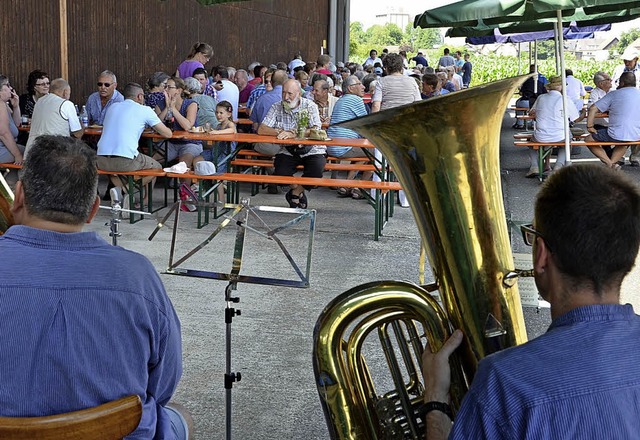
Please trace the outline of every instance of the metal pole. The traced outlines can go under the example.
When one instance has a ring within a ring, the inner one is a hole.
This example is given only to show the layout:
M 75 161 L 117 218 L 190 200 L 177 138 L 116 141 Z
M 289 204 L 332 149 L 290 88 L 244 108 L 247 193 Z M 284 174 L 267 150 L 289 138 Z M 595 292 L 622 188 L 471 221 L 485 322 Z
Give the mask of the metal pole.
M 561 10 L 557 10 L 557 21 L 555 29 L 556 36 L 559 42 L 558 47 L 559 68 L 562 82 L 563 117 L 565 140 L 565 150 L 566 158 L 565 165 L 570 166 L 571 164 L 571 146 L 570 144 L 571 140 L 568 116 L 568 105 L 566 85 L 566 78 L 564 54 L 563 39 L 562 14 Z

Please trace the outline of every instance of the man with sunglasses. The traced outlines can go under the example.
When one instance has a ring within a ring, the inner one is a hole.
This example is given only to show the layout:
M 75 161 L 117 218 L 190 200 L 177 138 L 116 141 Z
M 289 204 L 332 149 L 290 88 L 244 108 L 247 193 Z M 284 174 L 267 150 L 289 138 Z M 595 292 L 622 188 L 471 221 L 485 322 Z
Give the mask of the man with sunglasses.
M 116 90 L 117 82 L 115 74 L 108 70 L 104 70 L 98 77 L 97 83 L 98 91 L 90 95 L 87 101 L 86 106 L 90 124 L 103 125 L 104 118 L 109 107 L 113 104 L 119 102 L 123 102 L 124 98 L 122 94 Z
M 637 438 L 640 427 L 638 411 L 640 400 L 640 317 L 635 314 L 631 305 L 619 304 L 621 283 L 634 265 L 640 242 L 640 188 L 629 178 L 608 168 L 595 165 L 563 167 L 546 181 L 536 199 L 534 224 L 522 226 L 524 241 L 532 247 L 535 281 L 541 296 L 550 303 L 552 323 L 546 333 L 522 345 L 498 352 L 482 360 L 453 424 L 448 414 L 450 375 L 448 358 L 463 340 L 463 333 L 458 329 L 436 354 L 426 349 L 422 359 L 425 384 L 425 401 L 430 409 L 426 414 L 427 439 L 551 439 Z

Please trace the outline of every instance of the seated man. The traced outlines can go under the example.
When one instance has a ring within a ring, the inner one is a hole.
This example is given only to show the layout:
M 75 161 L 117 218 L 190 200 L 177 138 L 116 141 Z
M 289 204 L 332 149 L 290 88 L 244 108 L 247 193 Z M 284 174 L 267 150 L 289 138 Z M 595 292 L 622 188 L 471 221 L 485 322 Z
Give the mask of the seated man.
M 335 124 L 359 117 L 367 115 L 367 110 L 363 100 L 364 92 L 364 86 L 360 80 L 355 76 L 348 76 L 343 83 L 343 94 L 337 101 L 334 107 L 330 120 L 331 124 L 327 131 L 328 136 L 334 138 L 349 138 L 353 139 L 362 137 L 353 130 L 341 127 L 337 127 Z M 332 156 L 345 159 L 358 157 L 364 159 L 361 163 L 366 163 L 368 159 L 366 154 L 362 148 L 355 148 L 343 146 L 332 147 L 327 147 L 327 153 Z M 340 187 L 337 191 L 339 197 L 351 197 L 355 199 L 361 199 L 363 196 L 361 191 Z M 365 171 L 362 176 L 362 180 L 371 180 L 372 175 L 372 171 Z M 347 179 L 355 179 L 357 171 L 350 171 L 347 175 Z
M 124 172 L 145 169 L 162 169 L 160 163 L 148 156 L 138 152 L 138 142 L 145 127 L 149 126 L 165 138 L 170 138 L 172 134 L 171 130 L 162 123 L 154 111 L 149 107 L 144 105 L 144 93 L 142 87 L 135 83 L 128 83 L 124 90 L 125 101 L 113 104 L 105 117 L 102 135 L 98 143 L 98 156 L 97 160 L 98 168 L 105 171 Z M 142 179 L 143 186 L 155 179 L 155 177 L 149 176 Z M 117 186 L 122 187 L 120 180 L 114 177 L 111 181 Z M 146 202 L 148 196 L 146 193 L 142 203 Z
M 102 125 L 107 111 L 111 105 L 124 100 L 123 95 L 116 90 L 117 82 L 115 74 L 108 70 L 104 70 L 98 77 L 97 85 L 99 90 L 90 95 L 86 104 L 87 111 L 90 124 Z
M 308 136 L 310 128 L 320 129 L 321 125 L 317 106 L 311 101 L 301 97 L 301 89 L 298 81 L 294 79 L 288 79 L 282 88 L 282 101 L 272 105 L 258 130 L 258 134 L 275 136 L 279 139 L 291 139 L 297 137 L 298 121 L 306 112 L 308 122 L 304 128 L 304 135 Z M 274 175 L 291 176 L 296 172 L 297 165 L 303 164 L 304 168 L 303 177 L 322 177 L 326 160 L 326 147 L 322 145 L 301 145 L 281 144 L 280 151 L 276 154 L 274 163 L 275 167 Z M 304 189 L 301 185 L 291 185 L 285 197 L 291 207 L 306 209 L 308 205 Z
M 317 106 L 322 124 L 328 124 L 331 118 L 334 107 L 339 98 L 330 93 L 330 83 L 326 80 L 318 80 L 313 85 L 312 93 L 313 99 Z
M 554 439 L 636 439 L 640 428 L 637 405 L 640 400 L 640 352 L 637 347 L 640 336 L 640 317 L 634 313 L 632 306 L 619 304 L 621 283 L 634 265 L 640 244 L 640 191 L 636 183 L 625 176 L 598 165 L 577 165 L 560 169 L 546 181 L 536 199 L 533 225 L 523 226 L 523 239 L 532 246 L 535 282 L 541 296 L 551 304 L 552 323 L 546 333 L 524 344 L 495 353 L 481 360 L 474 378 L 453 424 L 445 412 L 449 397 L 450 375 L 448 357 L 463 340 L 462 332 L 457 330 L 437 354 L 425 349 L 423 357 L 426 402 L 429 409 L 426 416 L 427 439 Z
M 74 104 L 70 101 L 71 89 L 69 83 L 61 77 L 52 81 L 50 85 L 50 93 L 44 96 L 37 101 L 34 108 L 28 140 L 25 149 L 25 156 L 38 136 L 47 134 L 54 135 L 68 136 L 72 135 L 78 138 L 82 137 L 84 130 L 76 113 Z
M 550 82 L 546 85 L 547 93 L 539 95 L 529 113 L 532 116 L 536 118 L 536 123 L 532 140 L 535 142 L 559 142 L 565 139 L 562 92 L 562 79 L 560 76 L 550 77 Z M 529 146 L 530 168 L 525 177 L 533 177 L 539 174 L 538 152 Z M 574 106 L 572 101 L 567 100 L 567 117 L 570 121 L 574 121 L 580 117 L 579 112 Z M 555 169 L 564 166 L 566 159 L 566 152 L 564 147 L 559 148 Z
M 596 141 L 609 142 L 640 141 L 640 121 L 637 117 L 636 111 L 640 100 L 640 91 L 636 87 L 636 78 L 633 72 L 624 72 L 620 77 L 618 89 L 610 92 L 589 108 L 587 119 L 587 128 L 591 135 L 585 139 L 588 142 Z M 616 169 L 621 168 L 617 162 L 623 158 L 627 148 L 623 145 L 616 145 L 610 158 L 601 146 L 588 146 L 589 150 L 606 165 Z M 609 112 L 609 127 L 597 130 L 594 126 L 595 115 L 599 112 Z
M 108 244 L 94 232 L 82 232 L 83 225 L 91 221 L 98 210 L 96 154 L 86 144 L 74 138 L 44 135 L 39 137 L 30 150 L 16 186 L 12 211 L 15 222 L 0 239 L 0 252 L 5 270 L 0 288 L 1 307 L 0 362 L 3 374 L 0 380 L 0 415 L 7 417 L 36 417 L 81 410 L 134 394 L 141 398 L 143 406 L 141 421 L 131 438 L 149 439 L 158 438 L 186 439 L 189 435 L 187 418 L 169 404 L 182 372 L 180 323 L 156 270 L 142 255 Z
M 284 83 L 289 79 L 285 70 L 275 70 L 272 75 L 271 84 L 273 88 L 262 95 L 257 100 L 250 114 L 250 119 L 252 122 L 253 131 L 257 132 L 264 119 L 271 108 L 274 104 L 281 101 L 283 92 L 282 88 Z M 275 156 L 280 150 L 280 145 L 271 143 L 256 143 L 253 148 L 259 152 L 271 156 Z

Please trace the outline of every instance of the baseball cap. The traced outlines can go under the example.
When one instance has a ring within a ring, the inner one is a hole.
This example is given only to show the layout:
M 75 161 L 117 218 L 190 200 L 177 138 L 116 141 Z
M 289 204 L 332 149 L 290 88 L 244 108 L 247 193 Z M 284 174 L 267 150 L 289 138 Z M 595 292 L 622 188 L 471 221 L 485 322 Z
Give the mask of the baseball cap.
M 638 51 L 636 48 L 632 47 L 627 47 L 622 55 L 621 54 L 621 59 L 629 61 L 638 58 Z

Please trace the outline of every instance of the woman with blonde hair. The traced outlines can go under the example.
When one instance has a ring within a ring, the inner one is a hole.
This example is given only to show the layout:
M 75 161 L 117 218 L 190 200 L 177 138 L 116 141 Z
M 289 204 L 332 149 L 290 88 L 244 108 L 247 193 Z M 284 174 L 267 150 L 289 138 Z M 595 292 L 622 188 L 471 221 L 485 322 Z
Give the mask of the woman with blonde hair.
M 186 59 L 178 67 L 175 76 L 179 78 L 185 78 L 193 76 L 193 71 L 198 68 L 204 68 L 204 65 L 209 62 L 209 61 L 213 55 L 213 48 L 209 44 L 197 42 L 193 45 L 189 54 Z

